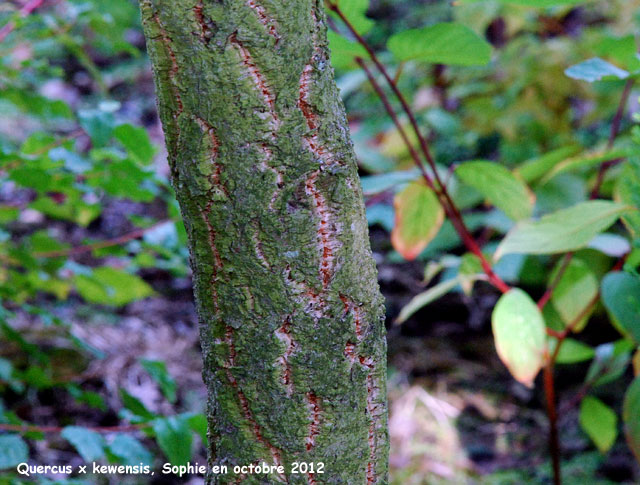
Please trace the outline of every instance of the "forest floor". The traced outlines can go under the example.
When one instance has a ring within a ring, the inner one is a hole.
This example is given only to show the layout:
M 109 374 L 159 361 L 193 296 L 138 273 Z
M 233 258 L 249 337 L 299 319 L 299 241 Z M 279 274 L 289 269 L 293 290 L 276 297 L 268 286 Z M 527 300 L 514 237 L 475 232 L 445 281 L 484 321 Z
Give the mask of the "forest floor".
M 489 311 L 497 296 L 491 292 L 476 291 L 473 299 L 455 294 L 425 308 L 402 326 L 393 325 L 393 319 L 399 309 L 420 287 L 420 270 L 414 265 L 383 265 L 379 265 L 381 287 L 387 299 L 389 363 L 388 383 L 391 447 L 390 465 L 393 484 L 492 484 L 551 483 L 547 457 L 546 419 L 540 385 L 529 389 L 515 382 L 501 364 L 494 349 L 489 320 Z M 140 399 L 152 411 L 166 415 L 187 411 L 201 412 L 207 392 L 202 382 L 197 323 L 188 280 L 167 279 L 157 272 L 150 281 L 163 296 L 132 303 L 115 314 L 112 310 L 96 311 L 96 307 L 71 300 L 54 311 L 58 316 L 72 322 L 75 334 L 106 355 L 103 359 L 89 361 L 72 349 L 57 348 L 60 360 L 55 366 L 59 379 L 67 375 L 85 390 L 92 390 L 108 397 L 108 411 L 87 411 L 87 407 L 73 402 L 67 393 L 48 391 L 39 397 L 38 407 L 20 410 L 21 417 L 40 424 L 63 423 L 72 418 L 75 424 L 89 427 L 119 425 L 119 388 Z M 561 369 L 559 379 L 561 419 L 560 427 L 567 484 L 639 483 L 638 468 L 622 442 L 605 457 L 594 451 L 587 438 L 579 430 L 577 408 L 568 406 L 579 389 L 564 386 L 586 371 L 583 365 Z M 163 396 L 157 385 L 139 363 L 142 358 L 163 360 L 178 383 L 178 401 L 172 405 Z M 39 462 L 78 460 L 61 438 L 52 435 L 50 440 L 37 443 L 34 459 Z M 32 343 L 54 342 L 50 328 L 38 325 L 26 318 L 12 324 Z M 193 461 L 204 462 L 204 448 L 200 442 Z M 198 477 L 185 477 L 184 483 L 202 483 Z

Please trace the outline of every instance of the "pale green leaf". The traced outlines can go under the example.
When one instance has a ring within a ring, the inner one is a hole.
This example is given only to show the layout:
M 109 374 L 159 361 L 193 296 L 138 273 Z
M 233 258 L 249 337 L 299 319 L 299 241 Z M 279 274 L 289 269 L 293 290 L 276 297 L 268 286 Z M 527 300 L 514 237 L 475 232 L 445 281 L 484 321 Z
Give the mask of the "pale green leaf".
M 513 253 L 524 254 L 551 254 L 572 251 L 586 246 L 596 235 L 610 227 L 625 211 L 633 210 L 630 206 L 603 200 L 594 200 L 580 203 L 572 207 L 560 210 L 533 221 L 524 221 L 517 224 L 506 236 L 500 244 L 494 255 L 496 260 L 505 255 Z
M 581 317 L 584 311 L 589 305 L 592 299 L 595 298 L 599 290 L 598 280 L 596 276 L 591 270 L 588 264 L 578 258 L 573 258 L 567 266 L 559 281 L 553 291 L 551 301 L 557 312 L 561 317 L 565 325 L 573 324 L 577 318 Z M 582 316 L 581 321 L 573 327 L 573 331 L 579 331 L 583 329 L 589 316 L 587 314 Z M 550 281 L 555 281 L 558 273 L 563 266 L 563 259 L 557 265 L 550 277 Z
M 492 327 L 497 352 L 500 358 L 510 371 L 514 378 L 526 386 L 531 387 L 536 376 L 543 365 L 544 353 L 546 342 L 546 328 L 541 312 L 529 295 L 520 289 L 514 288 L 500 297 L 493 311 L 492 318 Z
M 408 304 L 403 307 L 395 322 L 397 324 L 403 323 L 411 316 L 422 308 L 445 295 L 456 287 L 464 282 L 469 282 L 485 278 L 485 275 L 466 275 L 450 279 L 439 283 L 412 298 Z
M 565 73 L 568 77 L 589 82 L 593 82 L 598 81 L 604 78 L 615 77 L 619 79 L 624 79 L 629 76 L 629 72 L 619 68 L 597 57 L 596 57 L 572 66 L 566 69 Z

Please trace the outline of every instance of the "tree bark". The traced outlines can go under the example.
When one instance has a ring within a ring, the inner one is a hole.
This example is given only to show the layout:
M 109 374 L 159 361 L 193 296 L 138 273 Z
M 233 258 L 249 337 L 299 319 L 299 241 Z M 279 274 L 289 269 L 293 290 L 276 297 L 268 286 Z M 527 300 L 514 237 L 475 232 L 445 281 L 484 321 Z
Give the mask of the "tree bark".
M 173 182 L 189 238 L 191 261 L 204 361 L 204 379 L 208 388 L 209 465 L 229 465 L 228 475 L 209 474 L 207 483 L 387 483 L 388 440 L 386 398 L 386 350 L 382 302 L 370 248 L 361 190 L 345 113 L 329 62 L 324 11 L 321 0 L 140 0 L 147 47 L 153 66 L 160 116 L 163 124 Z M 233 475 L 232 466 L 264 463 L 284 466 L 282 473 Z M 294 471 L 295 462 L 315 465 Z

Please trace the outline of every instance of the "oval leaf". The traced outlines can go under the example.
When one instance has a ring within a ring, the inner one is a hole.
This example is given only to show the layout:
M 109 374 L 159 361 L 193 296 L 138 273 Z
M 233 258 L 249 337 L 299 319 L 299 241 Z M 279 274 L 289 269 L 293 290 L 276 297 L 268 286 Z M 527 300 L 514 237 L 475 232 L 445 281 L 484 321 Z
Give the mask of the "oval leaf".
M 489 43 L 466 26 L 456 23 L 440 23 L 426 28 L 406 30 L 392 36 L 388 42 L 388 49 L 401 61 L 416 60 L 433 63 L 463 65 L 486 65 L 491 59 L 491 47 Z
M 640 278 L 625 272 L 613 272 L 608 274 L 604 277 L 601 285 L 602 299 L 605 307 L 614 323 L 623 334 L 634 340 L 640 346 Z
M 96 432 L 79 426 L 68 426 L 63 429 L 61 436 L 65 439 L 70 442 L 86 462 L 91 462 L 99 459 L 104 456 L 104 448 L 105 444 L 102 436 Z
M 466 184 L 476 189 L 495 206 L 500 209 L 510 218 L 516 220 L 526 219 L 531 216 L 535 197 L 525 183 L 518 179 L 506 168 L 496 163 L 487 161 L 472 161 L 460 164 L 455 171 L 457 176 Z
M 179 466 L 184 465 L 191 460 L 192 452 L 192 444 L 193 438 L 192 433 L 184 417 L 176 416 L 172 416 L 167 418 L 160 418 L 153 421 L 153 429 L 156 435 L 158 444 L 171 464 Z
M 626 439 L 630 448 L 633 452 L 637 460 L 640 462 L 640 377 L 636 377 L 628 389 L 625 396 L 623 407 L 623 419 L 625 430 Z
M 610 76 L 616 77 L 623 80 L 629 76 L 629 72 L 619 68 L 597 57 L 596 57 L 572 66 L 566 69 L 565 73 L 568 77 L 589 82 L 594 82 Z
M 401 311 L 395 322 L 397 324 L 403 323 L 416 312 L 425 306 L 440 298 L 459 285 L 463 286 L 477 280 L 485 278 L 484 274 L 474 274 L 472 275 L 459 275 L 458 277 L 446 280 L 439 283 L 412 298 L 411 300 Z
M 0 470 L 12 468 L 19 464 L 28 460 L 28 446 L 20 436 L 13 434 L 6 434 L 4 435 L 0 435 Z
M 628 204 L 636 208 L 640 208 L 640 160 L 633 158 L 624 162 L 620 175 L 618 176 L 614 191 L 614 196 L 617 201 Z M 633 211 L 622 216 L 622 220 L 634 237 L 640 237 L 640 211 Z
M 510 231 L 501 243 L 495 253 L 494 259 L 498 259 L 506 254 L 516 253 L 523 254 L 549 254 L 572 251 L 584 247 L 599 233 L 605 230 L 615 222 L 621 214 L 633 209 L 629 206 L 604 200 L 594 200 L 580 203 L 572 207 L 560 210 L 547 215 L 536 221 L 525 221 L 518 224 Z
M 595 298 L 599 290 L 598 280 L 596 276 L 585 262 L 575 258 L 569 263 L 553 291 L 551 299 L 553 305 L 557 312 L 561 317 L 565 325 L 573 324 L 589 305 L 590 301 Z M 583 329 L 585 325 L 589 315 L 587 314 L 582 317 L 580 322 L 573 327 L 573 331 L 579 331 Z M 564 265 L 562 259 L 551 274 L 550 281 L 555 281 L 557 273 Z
M 606 453 L 614 444 L 618 434 L 617 425 L 618 419 L 616 414 L 611 408 L 595 397 L 586 396 L 581 403 L 579 419 L 580 425 L 584 432 L 589 436 L 601 453 Z
M 556 364 L 571 364 L 578 363 L 590 360 L 595 356 L 595 350 L 591 347 L 583 343 L 570 338 L 566 338 L 561 346 L 556 359 Z M 553 339 L 551 346 L 550 353 L 552 353 L 555 348 L 557 340 Z
M 444 212 L 434 192 L 422 183 L 417 182 L 410 184 L 394 197 L 395 219 L 395 224 L 391 237 L 392 246 L 407 260 L 414 260 L 435 236 L 438 232 L 444 220 Z
M 538 308 L 528 294 L 521 290 L 516 288 L 502 295 L 495 307 L 492 316 L 492 326 L 496 349 L 500 358 L 516 380 L 529 387 L 533 387 L 533 381 L 543 365 L 546 329 L 542 315 Z
M 141 464 L 151 465 L 153 461 L 153 456 L 147 448 L 135 438 L 127 434 L 120 433 L 116 435 L 113 441 L 109 446 L 109 451 L 114 455 L 120 459 L 123 464 L 133 466 Z

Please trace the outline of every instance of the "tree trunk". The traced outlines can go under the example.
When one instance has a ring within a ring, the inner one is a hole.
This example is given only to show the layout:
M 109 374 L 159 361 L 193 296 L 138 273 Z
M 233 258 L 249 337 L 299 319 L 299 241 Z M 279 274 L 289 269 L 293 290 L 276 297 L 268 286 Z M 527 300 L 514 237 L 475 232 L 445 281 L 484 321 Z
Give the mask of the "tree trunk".
M 209 474 L 208 483 L 387 483 L 388 445 L 386 398 L 386 354 L 382 302 L 370 248 L 360 185 L 346 118 L 329 62 L 324 11 L 321 0 L 140 0 L 148 50 L 151 57 L 173 182 L 188 234 L 204 361 L 204 379 L 208 387 L 209 465 L 229 465 L 229 475 Z M 284 472 L 233 475 L 233 465 L 282 464 Z

